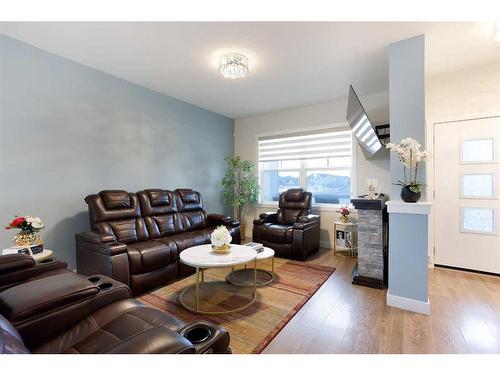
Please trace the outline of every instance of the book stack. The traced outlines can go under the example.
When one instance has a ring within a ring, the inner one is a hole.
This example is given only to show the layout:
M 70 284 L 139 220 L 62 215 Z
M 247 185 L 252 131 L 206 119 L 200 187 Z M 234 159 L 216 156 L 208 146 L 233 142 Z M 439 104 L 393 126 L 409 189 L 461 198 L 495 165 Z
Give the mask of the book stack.
M 263 250 L 264 252 L 264 248 L 263 244 L 259 243 L 251 242 L 249 242 L 242 245 L 247 246 L 248 246 L 254 249 L 257 253 L 261 253 Z

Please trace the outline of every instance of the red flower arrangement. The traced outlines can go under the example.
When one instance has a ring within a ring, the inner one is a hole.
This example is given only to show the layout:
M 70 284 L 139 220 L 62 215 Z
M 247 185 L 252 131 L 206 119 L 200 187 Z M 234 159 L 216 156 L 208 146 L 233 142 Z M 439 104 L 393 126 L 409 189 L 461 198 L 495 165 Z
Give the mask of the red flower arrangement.
M 350 210 L 348 209 L 349 208 L 345 206 L 343 207 L 342 207 L 336 212 L 340 214 L 340 220 L 345 223 L 347 223 L 349 220 Z
M 40 235 L 36 233 L 40 231 L 45 227 L 42 221 L 39 217 L 31 216 L 17 216 L 4 228 L 8 230 L 11 229 L 18 229 L 21 231 L 13 237 L 13 241 L 15 245 L 20 247 L 25 246 L 42 245 L 43 243 L 40 237 Z
M 19 216 L 21 217 L 16 217 L 12 220 L 10 224 L 5 227 L 6 230 L 11 229 L 20 229 L 27 232 L 32 233 L 39 231 L 44 227 L 42 220 L 38 217 L 30 216 Z

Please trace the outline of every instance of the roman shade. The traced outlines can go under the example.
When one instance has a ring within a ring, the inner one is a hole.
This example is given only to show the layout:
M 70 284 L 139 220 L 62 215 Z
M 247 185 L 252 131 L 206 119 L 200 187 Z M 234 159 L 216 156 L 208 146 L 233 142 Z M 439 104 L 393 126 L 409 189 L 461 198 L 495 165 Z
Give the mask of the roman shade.
M 341 128 L 337 128 L 311 132 L 289 134 L 284 136 L 260 137 L 258 141 L 259 162 L 287 160 L 299 160 L 329 157 L 350 157 L 352 152 L 351 146 L 352 140 L 351 130 L 345 126 Z

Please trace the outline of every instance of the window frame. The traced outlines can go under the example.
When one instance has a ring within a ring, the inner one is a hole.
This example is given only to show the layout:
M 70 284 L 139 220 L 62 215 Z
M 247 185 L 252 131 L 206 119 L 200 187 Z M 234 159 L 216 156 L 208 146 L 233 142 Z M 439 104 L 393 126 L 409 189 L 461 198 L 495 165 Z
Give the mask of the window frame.
M 350 125 L 346 122 L 324 125 L 316 127 L 310 127 L 270 133 L 264 133 L 255 135 L 255 158 L 257 161 L 257 169 L 259 181 L 259 203 L 256 205 L 261 208 L 271 208 L 276 209 L 279 203 L 275 201 L 262 201 L 263 175 L 264 169 L 260 169 L 259 154 L 259 141 L 262 137 L 275 136 L 285 136 L 295 134 L 302 131 L 345 131 Z M 351 198 L 357 196 L 357 158 L 358 148 L 356 139 L 351 131 L 351 163 L 350 167 L 329 168 L 307 168 L 305 165 L 307 159 L 300 159 L 300 169 L 295 168 L 277 169 L 280 172 L 299 172 L 299 185 L 306 190 L 307 182 L 307 171 L 321 171 L 350 170 L 351 186 Z M 339 208 L 345 206 L 345 204 L 327 203 L 313 203 L 312 208 L 316 211 L 335 211 Z

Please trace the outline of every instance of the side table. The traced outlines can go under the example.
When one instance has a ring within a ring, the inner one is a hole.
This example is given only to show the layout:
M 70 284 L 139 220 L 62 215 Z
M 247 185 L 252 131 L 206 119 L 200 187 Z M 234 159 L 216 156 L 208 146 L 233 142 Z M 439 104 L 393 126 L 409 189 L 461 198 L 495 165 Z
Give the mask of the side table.
M 333 245 L 334 255 L 339 255 L 339 256 L 352 258 L 357 256 L 357 248 L 358 250 L 357 241 L 357 223 L 347 222 L 348 223 L 339 222 L 335 222 L 334 225 L 334 247 Z

